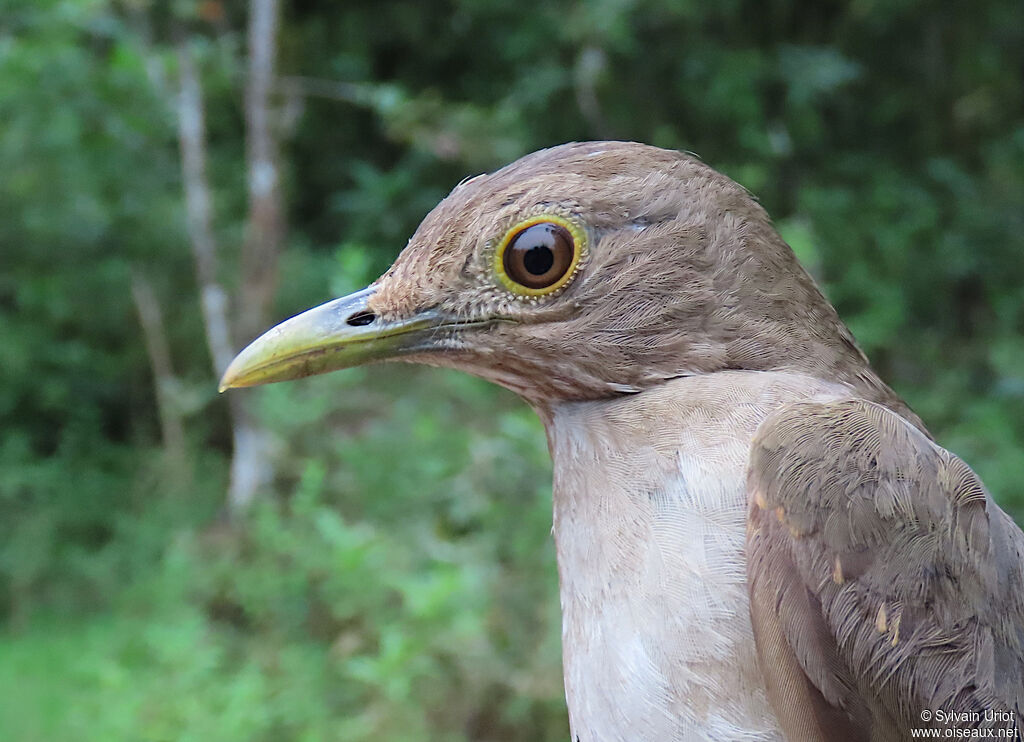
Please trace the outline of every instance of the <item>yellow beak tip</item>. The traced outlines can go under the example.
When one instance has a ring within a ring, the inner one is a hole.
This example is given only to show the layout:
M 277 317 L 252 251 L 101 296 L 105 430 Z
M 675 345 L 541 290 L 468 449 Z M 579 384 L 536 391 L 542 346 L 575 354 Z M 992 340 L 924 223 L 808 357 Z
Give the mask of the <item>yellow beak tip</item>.
M 228 390 L 244 387 L 253 385 L 250 383 L 246 383 L 246 378 L 247 374 L 237 372 L 234 367 L 236 364 L 232 363 L 224 373 L 221 378 L 218 384 L 218 393 L 223 393 Z
M 239 374 L 236 368 L 238 364 L 235 363 L 236 358 L 223 373 L 218 383 L 218 393 L 223 393 L 229 389 L 237 388 L 243 386 L 248 386 L 244 383 L 240 383 L 244 374 Z

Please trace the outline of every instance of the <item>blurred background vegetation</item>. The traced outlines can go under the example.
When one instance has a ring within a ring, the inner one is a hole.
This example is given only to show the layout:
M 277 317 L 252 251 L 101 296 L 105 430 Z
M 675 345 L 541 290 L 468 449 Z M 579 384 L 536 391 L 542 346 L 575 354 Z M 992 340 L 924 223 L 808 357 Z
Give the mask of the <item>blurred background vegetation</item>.
M 393 259 L 426 212 L 458 181 L 535 149 L 571 140 L 618 137 L 692 151 L 756 192 L 882 372 L 945 444 L 965 458 L 1018 520 L 1024 513 L 1024 7 L 1020 0 L 851 0 L 615 0 L 526 2 L 519 0 L 297 0 L 278 9 L 276 0 L 0 0 L 0 739 L 17 741 L 558 740 L 566 738 L 550 518 L 549 463 L 539 422 L 511 395 L 464 376 L 408 367 L 364 369 L 222 397 L 215 394 L 217 354 L 236 349 L 269 323 L 369 282 Z M 248 471 L 235 454 L 248 445 Z

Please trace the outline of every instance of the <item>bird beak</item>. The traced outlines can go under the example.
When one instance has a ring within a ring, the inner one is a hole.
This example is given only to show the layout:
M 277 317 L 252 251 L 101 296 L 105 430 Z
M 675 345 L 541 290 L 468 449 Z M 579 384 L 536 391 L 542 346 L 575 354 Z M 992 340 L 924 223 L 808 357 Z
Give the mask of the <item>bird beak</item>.
M 405 319 L 390 321 L 383 320 L 369 308 L 368 301 L 376 289 L 371 287 L 345 297 L 328 302 L 289 319 L 274 327 L 248 345 L 230 363 L 219 384 L 219 391 L 295 379 L 436 348 L 440 339 L 448 335 L 441 330 L 464 326 L 436 310 L 425 310 Z

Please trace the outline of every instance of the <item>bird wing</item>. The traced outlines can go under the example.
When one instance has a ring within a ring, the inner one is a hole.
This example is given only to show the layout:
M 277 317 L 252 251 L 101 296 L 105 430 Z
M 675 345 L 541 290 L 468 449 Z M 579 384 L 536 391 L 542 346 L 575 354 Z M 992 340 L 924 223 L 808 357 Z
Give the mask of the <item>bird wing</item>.
M 794 740 L 896 740 L 910 738 L 910 728 L 932 726 L 1024 728 L 1024 534 L 995 503 L 970 467 L 892 411 L 867 401 L 851 400 L 789 404 L 763 421 L 753 441 L 747 479 L 750 507 L 747 542 L 751 617 L 770 700 L 788 737 Z

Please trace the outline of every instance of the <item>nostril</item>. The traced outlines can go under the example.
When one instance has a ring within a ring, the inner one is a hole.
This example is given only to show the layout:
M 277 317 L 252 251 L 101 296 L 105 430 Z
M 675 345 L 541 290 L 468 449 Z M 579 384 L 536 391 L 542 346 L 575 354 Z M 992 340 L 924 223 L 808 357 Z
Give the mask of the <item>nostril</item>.
M 368 311 L 359 311 L 347 318 L 346 323 L 351 326 L 365 326 L 370 324 L 376 320 L 376 316 L 375 313 Z

